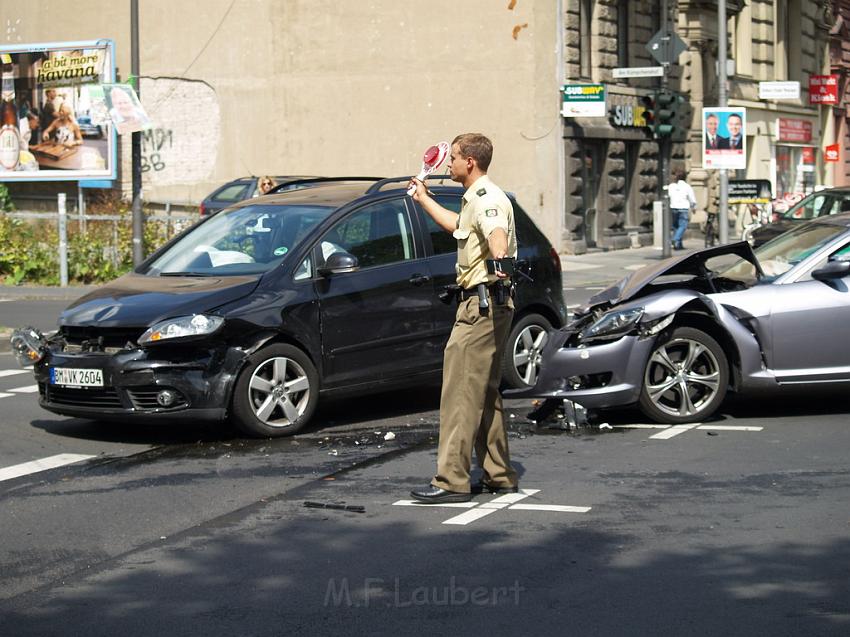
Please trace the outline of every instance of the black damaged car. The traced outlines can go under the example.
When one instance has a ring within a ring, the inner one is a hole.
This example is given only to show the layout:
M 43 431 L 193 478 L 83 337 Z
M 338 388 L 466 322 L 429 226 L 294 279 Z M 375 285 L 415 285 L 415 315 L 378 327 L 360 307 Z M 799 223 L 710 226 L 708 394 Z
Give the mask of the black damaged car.
M 444 347 L 453 322 L 455 307 L 440 302 L 439 295 L 454 279 L 456 240 L 440 229 L 405 193 L 408 178 L 384 179 L 316 179 L 310 187 L 247 200 L 206 218 L 153 254 L 136 270 L 77 300 L 61 314 L 58 331 L 45 337 L 29 328 L 15 332 L 12 345 L 20 361 L 33 364 L 41 407 L 58 414 L 119 422 L 135 419 L 168 422 L 182 419 L 220 421 L 230 417 L 246 435 L 277 436 L 295 433 L 310 420 L 320 396 L 363 394 L 439 381 Z M 548 330 L 566 322 L 559 255 L 521 209 L 515 204 L 520 266 L 532 279 L 518 285 L 515 320 L 504 362 L 504 381 L 510 387 L 533 385 Z M 442 205 L 459 211 L 462 189 L 435 185 L 430 187 Z

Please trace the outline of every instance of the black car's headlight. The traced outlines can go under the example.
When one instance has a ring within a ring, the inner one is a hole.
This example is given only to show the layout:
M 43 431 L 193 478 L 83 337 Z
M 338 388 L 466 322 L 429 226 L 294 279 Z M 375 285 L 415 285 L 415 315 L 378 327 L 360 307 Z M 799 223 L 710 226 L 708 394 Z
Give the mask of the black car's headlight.
M 147 330 L 139 339 L 139 344 L 157 343 L 164 340 L 202 336 L 214 333 L 224 322 L 223 317 L 199 314 L 190 316 L 178 317 L 159 322 Z
M 644 312 L 643 308 L 632 309 L 610 312 L 603 315 L 591 325 L 582 331 L 580 336 L 582 340 L 592 339 L 602 337 L 609 337 L 620 334 L 623 334 L 634 328 L 641 318 Z

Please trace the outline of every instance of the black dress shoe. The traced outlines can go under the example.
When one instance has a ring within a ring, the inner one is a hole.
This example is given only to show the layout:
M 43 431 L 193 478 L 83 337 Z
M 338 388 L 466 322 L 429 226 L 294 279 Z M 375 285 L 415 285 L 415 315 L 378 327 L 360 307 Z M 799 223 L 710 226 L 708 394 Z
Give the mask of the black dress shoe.
M 419 491 L 411 491 L 411 496 L 420 503 L 433 503 L 467 502 L 471 500 L 471 494 L 467 493 L 451 491 L 432 486 L 428 489 Z
M 510 487 L 494 485 L 483 481 L 475 482 L 471 487 L 471 493 L 476 494 L 488 493 L 493 494 L 501 494 L 518 493 L 518 485 Z

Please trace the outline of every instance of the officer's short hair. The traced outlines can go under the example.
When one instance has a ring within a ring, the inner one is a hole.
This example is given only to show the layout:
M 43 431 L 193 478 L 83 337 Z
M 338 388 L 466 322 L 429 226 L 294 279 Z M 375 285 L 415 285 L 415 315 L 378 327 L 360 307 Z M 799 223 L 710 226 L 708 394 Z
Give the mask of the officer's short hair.
M 459 135 L 453 140 L 452 145 L 456 144 L 459 146 L 461 154 L 465 157 L 471 157 L 475 159 L 480 169 L 486 172 L 488 169 L 492 158 L 493 148 L 492 142 L 484 135 L 477 133 L 467 133 Z

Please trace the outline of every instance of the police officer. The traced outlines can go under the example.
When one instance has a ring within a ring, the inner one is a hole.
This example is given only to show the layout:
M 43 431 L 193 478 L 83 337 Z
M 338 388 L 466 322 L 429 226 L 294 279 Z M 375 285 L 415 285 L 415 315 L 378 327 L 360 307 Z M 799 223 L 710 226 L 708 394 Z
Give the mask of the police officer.
M 411 180 L 416 189 L 413 197 L 444 231 L 452 232 L 458 243 L 457 271 L 458 303 L 455 322 L 444 355 L 437 471 L 428 489 L 410 492 L 413 498 L 423 503 L 466 502 L 473 492 L 516 493 L 518 485 L 517 473 L 511 466 L 500 391 L 502 353 L 514 314 L 508 274 L 498 271 L 489 275 L 486 260 L 517 256 L 516 239 L 513 210 L 510 200 L 486 175 L 492 156 L 492 142 L 484 135 L 468 133 L 457 136 L 452 143 L 449 169 L 451 178 L 465 187 L 460 214 L 447 210 L 431 198 L 423 183 L 417 179 Z M 473 447 L 483 472 L 481 483 L 470 486 L 470 467 Z

